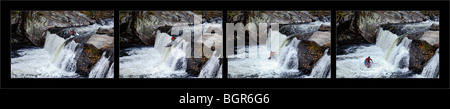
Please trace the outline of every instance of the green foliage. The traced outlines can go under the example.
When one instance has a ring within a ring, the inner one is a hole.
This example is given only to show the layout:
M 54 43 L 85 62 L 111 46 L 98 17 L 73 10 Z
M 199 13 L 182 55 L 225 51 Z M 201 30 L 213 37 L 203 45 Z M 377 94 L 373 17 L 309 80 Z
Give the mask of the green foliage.
M 155 14 L 151 11 L 147 11 L 146 13 L 150 15 L 154 15 Z
M 228 12 L 227 15 L 231 18 L 235 17 L 233 16 L 235 15 L 231 12 Z
M 45 14 L 41 12 L 37 12 L 37 15 L 42 16 Z
M 341 18 L 345 16 L 345 13 L 342 11 L 337 11 L 336 16 L 341 17 Z
M 201 15 L 205 12 L 203 11 L 195 11 L 196 14 Z
M 93 17 L 95 13 L 95 11 L 89 11 L 87 14 L 87 15 L 89 18 L 93 18 Z
M 16 14 L 20 13 L 20 11 L 11 11 L 11 14 Z
M 316 16 L 316 12 L 314 11 L 308 11 L 311 15 Z

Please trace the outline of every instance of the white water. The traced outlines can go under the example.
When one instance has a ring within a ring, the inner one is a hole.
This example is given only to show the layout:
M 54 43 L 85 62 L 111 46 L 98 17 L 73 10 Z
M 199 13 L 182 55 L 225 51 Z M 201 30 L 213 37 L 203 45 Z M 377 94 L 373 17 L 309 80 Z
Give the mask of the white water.
M 169 47 L 164 47 L 171 42 L 169 34 L 165 33 L 160 33 L 158 30 L 157 34 L 154 47 L 147 47 L 129 48 L 125 49 L 129 56 L 120 57 L 120 66 L 119 70 L 120 74 L 120 78 L 183 78 L 190 77 L 195 78 L 190 75 L 186 72 L 187 66 L 187 53 L 190 57 L 188 46 L 189 48 L 191 43 L 187 41 L 188 39 L 184 37 L 177 37 L 174 44 Z M 214 54 L 217 52 L 213 52 L 213 55 L 202 68 L 199 75 L 196 77 L 201 78 L 212 78 L 221 77 L 221 68 L 219 65 L 219 56 Z M 200 34 L 200 32 L 205 31 L 213 26 L 221 28 L 221 24 L 213 24 L 205 23 L 201 25 L 197 25 L 194 29 L 202 29 L 200 30 L 196 30 L 196 34 Z M 190 28 L 182 27 L 173 27 L 184 31 L 183 32 L 189 31 Z M 204 45 L 213 45 L 206 43 L 212 42 L 207 40 Z
M 109 66 L 110 61 L 109 60 L 110 57 L 105 57 L 106 53 L 105 51 L 102 55 L 102 57 L 100 59 L 94 66 L 91 70 L 89 74 L 89 78 L 104 78 L 109 76 L 110 77 L 112 76 L 113 78 L 113 74 L 111 74 Z
M 77 48 L 79 44 L 72 41 L 65 43 L 67 41 L 55 34 L 51 34 L 50 32 L 47 32 L 46 40 L 43 48 L 27 48 L 18 50 L 20 56 L 15 58 L 11 58 L 11 78 L 80 78 L 79 74 L 75 73 L 76 68 L 77 54 L 81 53 L 83 49 Z M 114 26 L 111 22 L 110 25 L 99 26 L 98 24 L 82 27 L 76 27 L 74 30 L 78 32 L 89 33 L 95 33 L 99 27 L 105 27 L 103 28 Z M 85 36 L 85 34 L 80 34 L 80 36 Z M 109 68 L 108 65 L 104 67 Z M 94 66 L 99 66 L 98 64 Z
M 439 49 L 437 49 L 434 56 L 430 59 L 424 67 L 421 74 L 420 73 L 420 77 L 427 78 L 438 78 L 439 76 Z
M 243 49 L 249 53 L 234 54 L 238 57 L 249 55 L 247 56 L 252 57 L 258 57 L 256 58 L 228 59 L 228 73 L 230 78 L 300 78 L 307 77 L 307 75 L 301 75 L 301 73 L 298 69 L 298 48 L 297 48 L 301 41 L 294 38 L 289 38 L 285 35 L 280 33 L 277 31 L 270 31 L 267 39 L 266 44 L 261 44 L 258 46 L 248 46 L 248 50 L 245 50 L 245 47 L 237 47 L 239 51 Z M 292 30 L 290 31 L 303 32 L 309 31 L 307 32 L 317 31 L 323 22 L 312 22 L 314 23 L 307 24 L 293 25 L 292 29 L 300 29 L 298 30 Z M 317 67 L 318 66 L 322 66 L 326 67 L 326 64 L 330 64 L 331 60 L 330 56 L 325 56 L 322 58 L 329 58 L 328 63 L 324 62 L 318 63 Z M 268 59 L 270 55 L 270 51 L 274 51 L 275 55 L 271 58 L 273 59 Z M 320 70 L 314 70 L 319 74 L 326 74 L 327 70 L 321 73 Z M 280 45 L 275 45 L 275 41 L 279 41 Z M 325 61 L 328 59 L 320 59 Z
M 205 64 L 200 72 L 199 76 L 197 77 L 202 78 L 218 77 L 220 74 L 220 78 L 222 76 L 221 72 L 221 65 L 219 63 L 220 59 L 218 58 L 221 56 L 216 56 L 216 52 L 214 52 L 212 56 Z M 215 73 L 218 72 L 220 73 Z M 220 71 L 218 71 L 219 69 Z
M 110 67 L 106 76 L 106 78 L 114 78 L 114 62 L 113 62 Z
M 330 71 L 331 67 L 331 56 L 327 54 L 328 50 L 327 48 L 324 52 L 323 56 L 318 60 L 314 66 L 314 68 L 312 70 L 310 75 L 306 77 L 313 78 L 329 78 L 331 70 Z
M 336 70 L 336 77 L 339 78 L 406 78 L 415 78 L 418 76 L 407 76 L 409 72 L 408 65 L 409 67 L 409 51 L 411 44 L 412 40 L 405 37 L 398 36 L 387 30 L 380 28 L 377 34 L 377 41 L 375 45 L 370 45 L 354 46 L 350 47 L 345 50 L 348 54 L 341 55 L 337 55 Z M 405 25 L 402 29 L 407 29 L 409 33 L 411 31 L 417 32 L 418 31 L 422 31 L 422 28 L 429 28 L 430 25 L 435 22 L 426 21 L 426 22 L 410 24 Z M 374 62 L 369 69 L 364 65 L 364 61 L 369 55 Z

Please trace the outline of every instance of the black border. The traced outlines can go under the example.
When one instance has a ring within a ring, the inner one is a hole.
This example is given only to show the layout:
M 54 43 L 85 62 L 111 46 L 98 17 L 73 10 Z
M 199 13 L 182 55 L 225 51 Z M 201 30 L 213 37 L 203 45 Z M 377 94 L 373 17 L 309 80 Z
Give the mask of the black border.
M 444 30 L 449 30 L 449 1 L 386 1 L 382 2 L 366 1 L 294 1 L 282 2 L 276 1 L 272 2 L 266 1 L 257 2 L 243 1 L 226 2 L 226 1 L 193 2 L 181 1 L 176 2 L 172 1 L 168 2 L 158 1 L 138 1 L 134 2 L 122 1 L 112 1 L 108 2 L 100 1 L 79 2 L 71 1 L 62 2 L 58 1 L 33 2 L 23 2 L 1 1 L 2 27 L 1 38 L 2 70 L 0 88 L 13 89 L 31 88 L 44 89 L 48 88 L 55 89 L 158 89 L 412 89 L 420 88 L 433 89 L 447 89 L 450 87 L 448 69 L 443 62 L 450 62 L 448 58 L 448 53 L 449 47 L 448 43 L 441 43 L 440 58 L 441 75 L 439 79 L 334 79 L 332 75 L 332 79 L 228 79 L 224 77 L 224 79 L 121 79 L 117 78 L 113 79 L 10 79 L 10 56 L 9 52 L 10 10 L 114 10 L 116 14 L 120 10 L 220 10 L 224 11 L 233 10 L 330 10 L 333 15 L 337 10 L 440 10 L 440 36 L 449 36 L 449 32 Z M 118 20 L 118 15 L 115 15 L 115 41 L 117 41 L 119 25 Z M 118 76 L 118 56 L 116 51 L 115 64 L 115 75 Z M 335 26 L 332 26 L 332 43 L 335 42 Z M 332 51 L 332 59 L 335 59 L 335 47 Z M 448 37 L 440 37 L 440 40 L 449 41 Z M 335 63 L 332 62 L 332 73 L 334 73 Z M 115 50 L 118 50 L 117 42 Z M 228 64 L 225 61 L 224 66 Z M 224 74 L 226 70 L 222 69 Z M 335 25 L 334 21 L 331 25 Z

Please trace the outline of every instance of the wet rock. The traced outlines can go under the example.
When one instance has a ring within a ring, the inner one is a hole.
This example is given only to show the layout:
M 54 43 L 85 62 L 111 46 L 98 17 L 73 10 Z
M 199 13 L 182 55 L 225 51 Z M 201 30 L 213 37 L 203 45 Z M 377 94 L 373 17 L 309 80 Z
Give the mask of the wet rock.
M 92 35 L 94 36 L 90 36 L 88 40 L 84 42 L 80 42 L 80 48 L 77 48 L 83 51 L 79 54 L 76 55 L 78 55 L 77 64 L 77 68 L 76 73 L 77 73 L 83 76 L 88 76 L 90 71 L 94 66 L 100 59 L 103 53 L 103 52 L 107 52 L 107 57 L 115 56 L 114 55 L 114 38 L 106 35 Z M 109 61 L 111 62 L 110 64 L 114 61 Z
M 355 25 L 356 11 L 338 11 L 336 14 L 337 36 L 337 45 L 339 46 L 343 46 L 353 44 L 357 44 L 368 43 L 366 39 L 361 35 L 358 33 Z
M 410 51 L 409 69 L 414 71 L 414 72 L 418 73 L 422 72 L 423 67 L 425 66 L 428 60 L 432 58 L 432 57 L 435 53 L 435 51 L 437 48 L 436 46 L 432 46 L 425 41 L 417 40 L 413 40 Z
M 360 11 L 356 13 L 356 26 L 357 32 L 365 38 L 368 42 L 372 43 L 376 43 L 376 33 L 379 27 L 384 24 L 393 23 L 407 23 L 420 22 L 429 19 L 421 13 L 413 11 Z
M 100 23 L 104 20 L 102 19 L 107 19 L 114 18 L 114 11 L 77 11 L 83 14 L 85 16 L 89 18 L 94 20 L 95 21 L 99 24 L 103 24 L 104 23 Z
M 186 58 L 187 62 L 187 67 L 186 72 L 191 75 L 198 76 L 200 73 L 202 68 L 208 60 L 206 57 L 202 57 L 204 58 Z
M 228 12 L 228 16 L 227 18 L 228 22 L 238 23 L 238 22 L 246 24 L 249 23 L 258 23 L 256 24 L 263 23 L 270 23 L 289 24 L 293 24 L 308 23 L 313 22 L 319 20 L 319 18 L 322 18 L 322 20 L 329 18 L 330 14 L 328 11 L 230 11 L 232 12 Z
M 324 53 L 325 50 L 331 47 L 331 34 L 328 30 L 328 32 L 317 31 L 312 34 L 307 40 L 302 40 L 298 48 L 298 62 L 299 64 L 298 69 L 303 72 L 307 74 L 311 73 L 311 71 L 317 61 L 321 58 Z
M 110 36 L 114 36 L 114 29 L 112 28 L 106 28 L 100 27 L 97 31 L 96 33 L 99 34 L 105 34 Z
M 427 31 L 421 35 L 419 39 L 413 39 L 410 50 L 410 59 L 409 64 L 410 62 L 409 69 L 410 69 L 417 73 L 420 73 L 425 65 L 428 61 L 430 59 L 434 56 L 436 50 L 439 46 L 439 31 Z
M 430 30 L 437 31 L 439 30 L 439 24 L 433 23 L 430 28 Z
M 144 44 L 148 46 L 153 46 L 155 42 L 156 36 L 157 31 L 160 30 L 162 32 L 171 32 L 168 30 L 175 26 L 180 26 L 184 24 L 193 25 L 194 21 L 194 15 L 200 15 L 190 11 L 125 11 L 121 11 L 120 18 L 121 22 L 120 23 L 120 31 L 121 29 L 120 38 L 120 42 L 125 44 L 123 46 L 121 43 L 121 48 L 128 47 L 132 46 L 128 44 Z M 201 19 L 203 18 L 198 18 Z
M 425 41 L 429 44 L 433 46 L 438 46 L 439 44 L 439 31 L 428 31 L 424 33 L 423 34 L 419 40 Z
M 45 41 L 45 35 L 48 28 L 61 27 L 68 27 L 81 26 L 88 25 L 94 22 L 94 20 L 92 20 L 87 17 L 83 14 L 76 11 L 19 11 L 19 16 L 15 16 L 13 20 L 15 22 L 11 25 L 14 27 L 12 32 L 17 34 L 13 34 L 13 37 L 20 36 L 24 36 L 28 38 L 33 45 L 38 46 L 43 46 Z
M 24 23 L 23 23 L 25 19 L 22 17 L 24 13 L 19 11 L 11 11 L 11 46 L 13 50 L 16 49 L 22 48 L 22 46 L 34 46 L 34 44 L 26 37 L 24 33 L 25 33 L 23 27 Z
M 322 24 L 319 29 L 319 31 L 330 31 L 331 30 L 331 26 L 329 25 Z
M 400 27 L 394 25 L 398 24 L 402 24 L 418 22 L 424 21 L 429 19 L 430 17 L 422 12 L 418 11 L 338 11 L 336 16 L 337 24 L 337 35 L 338 45 L 342 45 L 353 44 L 356 42 L 361 43 L 376 43 L 376 33 L 379 28 L 383 25 L 392 24 L 389 28 L 393 30 L 402 30 L 400 29 L 390 28 L 393 27 Z M 401 34 L 407 33 L 404 31 L 394 31 L 392 33 Z M 388 27 L 382 27 L 386 30 Z M 428 12 L 433 12 L 431 11 L 425 11 Z
M 299 70 L 306 74 L 310 74 L 314 65 L 322 56 L 327 47 L 322 47 L 315 42 L 306 40 L 301 42 L 298 48 L 298 70 Z
M 314 32 L 310 38 L 309 37 L 308 41 L 313 41 L 320 46 L 323 47 L 327 46 L 328 48 L 331 44 L 331 32 L 325 32 L 317 31 L 319 32 Z
M 141 42 L 138 36 L 137 38 L 137 34 L 135 25 L 137 20 L 137 16 L 141 16 L 139 12 L 131 11 L 121 11 L 119 15 L 120 15 L 120 38 L 119 36 L 120 43 L 120 47 L 121 49 L 133 46 L 133 44 L 144 45 L 145 45 L 142 41 Z
M 114 42 L 114 38 L 106 35 L 94 35 L 89 38 L 89 40 L 85 43 L 88 44 L 92 45 L 98 49 L 107 48 L 113 47 Z

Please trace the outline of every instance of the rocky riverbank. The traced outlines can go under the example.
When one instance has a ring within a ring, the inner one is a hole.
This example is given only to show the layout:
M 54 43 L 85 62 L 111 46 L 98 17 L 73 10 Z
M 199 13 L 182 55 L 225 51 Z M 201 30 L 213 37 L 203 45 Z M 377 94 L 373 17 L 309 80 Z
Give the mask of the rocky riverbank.
M 420 73 L 427 62 L 434 56 L 435 52 L 439 47 L 439 11 L 339 11 L 336 13 L 337 31 L 337 41 L 338 55 L 342 53 L 340 51 L 349 46 L 364 44 L 373 44 L 377 43 L 377 37 L 382 30 L 387 30 L 399 37 L 391 40 L 398 40 L 397 45 L 401 44 L 403 37 L 412 40 L 411 45 L 406 46 L 406 48 L 409 52 L 409 62 L 404 62 L 409 64 L 408 68 L 419 75 Z
M 304 74 L 309 75 L 316 63 L 323 55 L 326 49 L 329 49 L 331 46 L 331 25 L 323 22 L 329 22 L 332 14 L 328 11 L 229 11 L 227 14 L 227 23 L 242 23 L 246 25 L 250 23 L 254 23 L 258 25 L 259 23 L 279 23 L 279 32 L 287 37 L 291 40 L 296 40 L 301 41 L 297 47 L 296 45 L 296 51 L 298 51 L 294 62 L 296 62 L 295 67 Z M 247 45 L 249 40 L 255 40 L 260 44 L 257 38 L 249 37 L 245 37 L 246 43 Z M 247 31 L 244 31 L 246 35 L 251 34 Z M 260 30 L 257 25 L 256 30 Z M 226 39 L 229 40 L 234 40 L 232 39 Z M 271 27 L 269 25 L 268 29 Z
M 165 38 L 170 39 L 171 35 L 171 28 L 189 28 L 194 26 L 194 19 L 195 15 L 200 15 L 203 17 L 197 19 L 202 20 L 201 24 L 197 24 L 203 28 L 216 28 L 213 26 L 203 25 L 206 24 L 221 24 L 222 20 L 222 11 L 121 11 L 119 16 L 120 20 L 120 46 L 121 52 L 127 48 L 142 46 L 146 47 L 155 47 L 156 40 L 158 35 Z M 186 72 L 191 75 L 198 76 L 206 62 L 210 59 L 205 57 L 199 58 L 186 57 Z M 181 39 L 189 43 L 194 43 L 199 44 L 205 47 L 212 50 L 217 47 L 222 47 L 222 43 L 217 43 L 211 44 L 206 42 L 192 41 L 185 39 Z M 190 52 L 195 52 L 209 57 L 213 54 L 209 52 L 205 52 L 200 48 L 195 48 Z M 213 36 L 205 36 L 208 38 L 215 37 Z M 162 35 L 160 34 L 168 34 L 168 36 Z M 222 31 L 214 31 L 218 33 Z M 180 35 L 172 35 L 177 37 Z M 200 34 L 199 32 L 194 34 Z M 120 53 L 123 54 L 127 53 Z
M 42 48 L 46 45 L 52 45 L 44 43 L 53 41 L 47 41 L 48 35 L 55 34 L 62 38 L 66 39 L 63 45 L 53 45 L 55 46 L 64 46 L 73 41 L 77 44 L 76 51 L 82 51 L 75 55 L 76 62 L 70 62 L 67 64 L 76 64 L 76 68 L 75 72 L 83 77 L 87 77 L 90 71 L 101 58 L 104 52 L 110 60 L 108 66 L 104 66 L 109 68 L 112 66 L 114 54 L 114 40 L 113 36 L 114 16 L 114 11 L 13 11 L 11 18 L 12 34 L 11 38 L 12 51 L 20 49 L 25 45 L 30 46 L 34 46 Z M 72 39 L 67 39 L 71 36 L 70 29 L 80 34 Z M 65 58 L 63 57 L 52 57 L 55 58 Z M 101 34 L 107 34 L 105 35 L 99 35 Z

